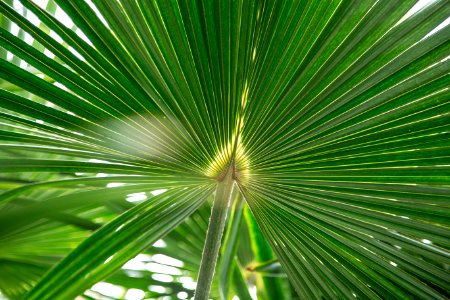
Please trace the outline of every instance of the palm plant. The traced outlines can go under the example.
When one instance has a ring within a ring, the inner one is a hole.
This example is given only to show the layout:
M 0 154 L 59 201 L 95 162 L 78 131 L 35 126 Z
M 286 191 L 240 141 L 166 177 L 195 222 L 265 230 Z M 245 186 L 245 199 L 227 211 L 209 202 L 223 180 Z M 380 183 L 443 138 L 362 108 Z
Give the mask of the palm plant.
M 450 290 L 449 115 L 449 58 L 448 1 L 364 1 L 244 1 L 54 0 L 44 1 L 1 1 L 0 68 L 0 120 L 0 292 L 9 299 L 94 299 L 99 296 L 93 285 L 100 281 L 123 287 L 125 299 L 131 299 L 128 290 L 141 291 L 138 298 L 193 297 L 194 291 L 185 284 L 191 278 L 196 279 L 195 299 L 252 299 L 255 286 L 258 299 L 447 299 Z M 165 262 L 157 257 L 168 257 L 177 262 L 163 269 Z

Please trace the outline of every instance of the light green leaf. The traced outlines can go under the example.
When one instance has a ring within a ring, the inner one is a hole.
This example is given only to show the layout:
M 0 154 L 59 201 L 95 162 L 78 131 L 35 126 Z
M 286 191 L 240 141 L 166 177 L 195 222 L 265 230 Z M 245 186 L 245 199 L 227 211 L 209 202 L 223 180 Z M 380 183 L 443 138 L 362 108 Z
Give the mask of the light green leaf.
M 94 283 L 102 279 L 138 253 L 169 232 L 175 226 L 181 222 L 201 205 L 211 190 L 210 185 L 205 187 L 172 190 L 155 197 L 133 208 L 120 216 L 96 232 L 53 269 L 46 276 L 27 296 L 28 299 L 40 299 L 44 297 L 58 299 L 65 299 L 74 297 L 79 294 L 80 289 L 89 287 Z

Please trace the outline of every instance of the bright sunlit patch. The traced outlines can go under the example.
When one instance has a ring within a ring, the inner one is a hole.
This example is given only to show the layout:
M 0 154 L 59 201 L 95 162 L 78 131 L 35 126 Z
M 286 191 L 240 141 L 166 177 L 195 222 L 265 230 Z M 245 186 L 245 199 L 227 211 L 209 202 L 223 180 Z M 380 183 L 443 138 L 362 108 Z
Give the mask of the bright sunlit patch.
M 76 30 L 77 35 L 81 38 L 91 46 L 93 46 L 92 42 L 91 42 L 85 34 L 78 28 Z
M 74 24 L 71 18 L 58 6 L 55 12 L 55 18 L 59 20 L 62 24 L 69 28 L 71 28 L 75 25 Z
M 155 247 L 160 248 L 165 248 L 167 245 L 164 240 L 161 239 L 157 241 L 151 246 Z
M 134 258 L 130 260 L 122 266 L 122 269 L 138 271 L 142 271 L 146 270 L 146 264 L 142 261 L 138 259 Z
M 44 49 L 44 54 L 48 57 L 52 59 L 56 56 L 52 53 L 52 52 L 47 49 Z
M 95 13 L 102 23 L 103 23 L 109 30 L 110 28 L 107 22 L 103 16 L 98 9 L 91 0 L 86 0 L 86 2 L 91 8 Z
M 53 38 L 59 43 L 63 43 L 64 42 L 62 38 L 56 33 L 52 30 L 51 29 L 49 35 Z
M 140 271 L 142 271 L 146 270 L 146 262 L 148 262 L 152 260 L 152 258 L 150 255 L 142 254 L 138 254 L 137 256 L 131 259 L 126 263 L 123 265 L 122 269 Z
M 136 193 L 128 194 L 126 200 L 126 201 L 131 202 L 135 202 L 142 201 L 147 199 L 147 196 L 145 192 L 138 192 L 140 193 Z
M 434 2 L 434 0 L 419 0 L 397 23 L 395 26 L 401 23 L 415 14 L 430 4 Z
M 152 261 L 152 256 L 145 254 L 139 254 L 134 258 L 139 260 L 141 261 L 148 262 Z
M 123 186 L 126 184 L 124 183 L 119 183 L 111 182 L 113 183 L 109 183 L 105 186 L 108 188 L 111 188 Z M 98 175 L 97 177 L 99 177 Z
M 151 277 L 155 280 L 162 282 L 173 282 L 174 280 L 174 279 L 171 275 L 163 274 L 152 274 Z
M 24 35 L 24 40 L 28 45 L 32 46 L 32 45 L 34 41 L 34 39 L 30 34 L 26 33 Z
M 109 175 L 105 173 L 98 173 L 97 172 L 96 177 L 106 177 Z
M 36 123 L 40 124 L 44 124 L 44 121 L 42 120 L 36 120 Z
M 176 267 L 183 267 L 184 265 L 185 264 L 181 261 L 177 259 L 170 257 L 166 255 L 160 254 L 156 254 L 152 256 L 152 260 L 155 262 L 162 264 L 164 264 Z
M 427 34 L 423 39 L 425 39 L 432 35 L 441 30 L 450 24 L 450 17 L 448 18 L 434 29 Z
M 249 293 L 252 298 L 253 299 L 257 299 L 257 289 L 255 285 L 253 285 L 249 287 Z
M 89 159 L 89 162 L 96 163 L 109 163 L 111 162 L 103 160 L 95 159 Z
M 422 242 L 425 244 L 431 245 L 432 243 L 433 242 L 427 239 L 422 239 Z
M 48 0 L 34 0 L 33 2 L 37 4 L 40 7 L 44 9 L 46 8 L 48 4 Z M 18 1 L 16 0 L 14 2 L 14 6 L 16 6 Z
M 149 291 L 155 292 L 158 293 L 166 293 L 167 289 L 164 287 L 162 286 L 152 285 L 148 287 Z
M 66 86 L 59 82 L 54 82 L 53 85 L 54 85 L 60 89 L 64 90 L 65 91 L 69 91 L 69 90 Z M 73 112 L 67 111 L 66 112 L 67 114 L 76 115 Z
M 99 282 L 92 287 L 91 290 L 102 294 L 106 296 L 114 298 L 118 298 L 122 297 L 122 296 L 125 291 L 125 289 L 119 286 L 104 282 Z
M 160 264 L 156 263 L 147 263 L 145 268 L 151 272 L 156 272 L 171 275 L 182 275 L 182 273 L 178 268 L 170 266 Z
M 182 291 L 182 292 L 177 293 L 177 297 L 180 299 L 185 299 L 189 296 L 188 295 L 186 292 Z
M 151 191 L 150 193 L 155 196 L 159 195 L 167 191 L 167 189 L 159 189 L 157 190 Z
M 103 262 L 105 263 L 103 264 L 106 264 L 112 260 L 113 258 L 113 256 L 111 256 Z
M 83 61 L 86 61 L 84 57 L 77 51 L 72 47 L 68 47 L 69 51 L 73 54 L 79 59 Z
M 11 61 L 12 60 L 14 56 L 11 52 L 7 52 L 6 60 L 7 59 L 9 61 Z
M 9 32 L 14 35 L 17 36 L 20 29 L 20 27 L 14 23 L 11 23 Z
M 132 288 L 127 291 L 124 297 L 127 300 L 140 300 L 144 298 L 145 294 L 145 292 L 141 290 Z
M 390 264 L 395 267 L 399 266 L 396 264 L 398 263 L 396 263 L 392 261 L 390 261 Z
M 193 282 L 188 282 L 182 283 L 182 286 L 186 289 L 191 290 L 195 290 L 197 286 L 197 283 L 192 281 Z
M 192 277 L 186 276 L 182 276 L 184 277 L 179 277 L 178 280 L 180 283 L 193 283 L 194 281 Z
M 20 68 L 25 69 L 28 67 L 28 63 L 26 61 L 22 60 L 21 59 L 19 66 Z

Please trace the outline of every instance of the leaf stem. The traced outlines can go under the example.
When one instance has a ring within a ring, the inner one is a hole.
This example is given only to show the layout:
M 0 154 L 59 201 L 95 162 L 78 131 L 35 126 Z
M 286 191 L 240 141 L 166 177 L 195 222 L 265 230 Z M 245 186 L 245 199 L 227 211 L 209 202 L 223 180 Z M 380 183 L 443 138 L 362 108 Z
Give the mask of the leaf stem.
M 197 286 L 194 298 L 194 300 L 207 300 L 209 296 L 212 281 L 216 265 L 227 214 L 229 204 L 234 184 L 233 173 L 233 169 L 231 166 L 222 180 L 218 182 L 216 193 L 210 217 L 206 240 L 203 251 L 200 270 L 197 282 Z

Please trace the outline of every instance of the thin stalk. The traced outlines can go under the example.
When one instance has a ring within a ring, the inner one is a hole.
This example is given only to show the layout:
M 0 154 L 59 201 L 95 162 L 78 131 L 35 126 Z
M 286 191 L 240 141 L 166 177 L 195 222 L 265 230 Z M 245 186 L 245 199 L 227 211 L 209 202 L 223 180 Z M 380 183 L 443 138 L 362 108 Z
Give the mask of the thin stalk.
M 201 267 L 200 268 L 194 300 L 207 300 L 209 296 L 211 285 L 213 278 L 224 229 L 229 204 L 234 184 L 233 173 L 232 167 L 230 168 L 222 180 L 218 182 L 216 193 L 212 209 L 205 243 L 202 255 Z

